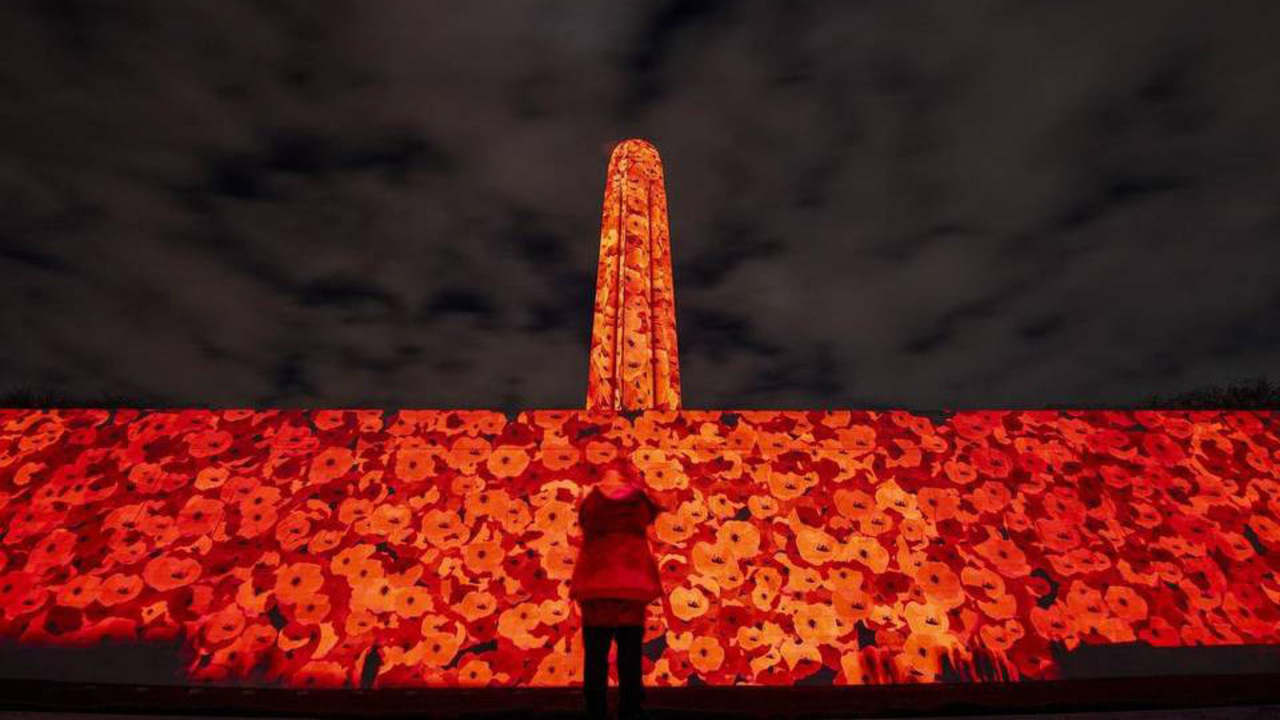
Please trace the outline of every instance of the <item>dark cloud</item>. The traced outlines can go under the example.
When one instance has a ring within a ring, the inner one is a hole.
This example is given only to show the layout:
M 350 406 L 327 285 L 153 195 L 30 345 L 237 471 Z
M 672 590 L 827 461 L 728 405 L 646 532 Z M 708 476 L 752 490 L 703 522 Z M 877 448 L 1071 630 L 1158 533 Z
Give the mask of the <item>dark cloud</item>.
M 0 73 L 0 388 L 36 388 L 82 396 L 127 395 L 173 404 L 429 407 L 579 407 L 584 402 L 604 168 L 613 143 L 637 134 L 657 143 L 667 168 L 684 404 L 690 407 L 955 407 L 1114 403 L 1267 373 L 1280 358 L 1273 316 L 1280 304 L 1277 233 L 1280 56 L 1271 37 L 1280 7 L 1264 0 L 1211 6 L 1191 0 L 1135 2 L 728 3 L 478 2 L 451 9 L 415 2 L 29 2 L 0 7 L 0 40 L 9 52 Z

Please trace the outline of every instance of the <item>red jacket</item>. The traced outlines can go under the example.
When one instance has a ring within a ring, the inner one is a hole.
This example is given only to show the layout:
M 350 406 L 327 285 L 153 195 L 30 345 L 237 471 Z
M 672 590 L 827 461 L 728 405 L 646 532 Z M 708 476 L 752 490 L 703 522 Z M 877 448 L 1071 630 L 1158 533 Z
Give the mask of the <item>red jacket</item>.
M 650 549 L 646 532 L 660 508 L 639 488 L 620 499 L 609 498 L 596 486 L 583 498 L 579 511 L 579 522 L 584 537 L 570 582 L 570 597 L 578 601 L 606 598 L 638 600 L 646 603 L 664 595 L 657 563 Z

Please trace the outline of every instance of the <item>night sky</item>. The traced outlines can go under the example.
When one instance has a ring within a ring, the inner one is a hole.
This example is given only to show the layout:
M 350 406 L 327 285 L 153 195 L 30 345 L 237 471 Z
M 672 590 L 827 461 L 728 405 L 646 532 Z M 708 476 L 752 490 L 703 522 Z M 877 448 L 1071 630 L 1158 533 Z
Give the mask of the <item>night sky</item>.
M 1012 407 L 1133 403 L 1149 396 L 1274 373 L 1280 354 L 1280 92 L 1280 2 L 1142 2 L 894 2 L 488 1 L 240 2 L 6 1 L 0 16 L 0 393 L 24 388 L 76 396 L 121 395 L 169 405 L 468 408 L 576 408 L 584 406 L 602 194 L 609 149 L 628 136 L 651 139 L 665 159 L 683 396 L 686 408 Z

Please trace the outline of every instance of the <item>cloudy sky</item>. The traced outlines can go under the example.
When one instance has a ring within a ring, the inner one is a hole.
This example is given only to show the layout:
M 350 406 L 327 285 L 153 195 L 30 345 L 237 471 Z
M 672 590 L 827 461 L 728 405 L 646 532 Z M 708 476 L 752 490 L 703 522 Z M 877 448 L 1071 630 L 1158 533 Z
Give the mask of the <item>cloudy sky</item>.
M 1280 7 L 1275 1 L 903 2 L 602 1 L 124 2 L 9 0 L 0 14 L 0 393 L 22 388 L 82 396 L 114 393 L 174 405 L 574 408 L 584 405 L 600 209 L 609 149 L 622 138 L 648 137 L 663 154 L 670 208 L 683 398 L 686 408 L 1007 407 L 1134 402 L 1151 395 L 1270 374 L 1280 360 L 1280 53 L 1274 42 Z

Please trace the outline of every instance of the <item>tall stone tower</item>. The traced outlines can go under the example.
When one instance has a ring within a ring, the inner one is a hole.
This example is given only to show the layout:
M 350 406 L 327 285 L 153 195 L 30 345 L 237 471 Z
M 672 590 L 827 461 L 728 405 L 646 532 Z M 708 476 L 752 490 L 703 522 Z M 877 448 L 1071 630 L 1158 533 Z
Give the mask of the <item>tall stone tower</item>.
M 589 364 L 588 410 L 681 409 L 679 363 L 676 336 L 673 281 L 666 199 L 661 161 L 656 148 L 644 139 L 628 139 L 617 145 L 612 154 L 607 173 L 600 239 L 600 249 Z

